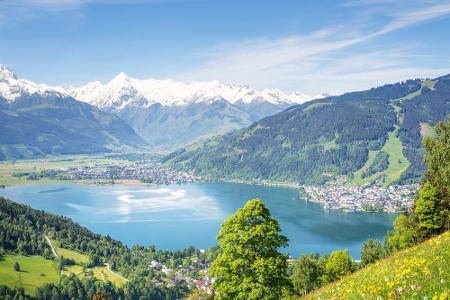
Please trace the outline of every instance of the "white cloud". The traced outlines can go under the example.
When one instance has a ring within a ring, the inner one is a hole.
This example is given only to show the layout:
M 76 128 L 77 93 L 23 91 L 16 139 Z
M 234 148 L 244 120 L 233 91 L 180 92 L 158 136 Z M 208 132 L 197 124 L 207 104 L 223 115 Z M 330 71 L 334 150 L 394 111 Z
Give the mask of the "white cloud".
M 18 0 L 4 1 L 0 0 L 0 24 L 4 24 L 8 22 L 22 22 L 40 17 L 42 13 L 68 13 L 66 12 L 81 14 L 87 5 L 109 5 L 122 4 L 126 5 L 147 4 L 151 4 L 171 2 L 181 2 L 187 0 Z
M 359 31 L 348 26 L 330 27 L 308 34 L 276 38 L 264 38 L 234 42 L 218 45 L 205 54 L 205 63 L 194 69 L 177 75 L 178 79 L 191 80 L 209 80 L 216 79 L 230 83 L 250 84 L 260 88 L 275 87 L 315 94 L 319 92 L 339 93 L 350 90 L 366 88 L 383 83 L 417 77 L 436 76 L 450 71 L 450 62 L 437 69 L 411 64 L 411 57 L 417 58 L 420 48 L 418 44 L 407 47 L 395 45 L 384 45 L 383 49 L 360 49 L 375 39 L 396 31 L 450 14 L 450 2 L 407 10 L 395 10 L 382 13 L 390 20 L 375 29 Z

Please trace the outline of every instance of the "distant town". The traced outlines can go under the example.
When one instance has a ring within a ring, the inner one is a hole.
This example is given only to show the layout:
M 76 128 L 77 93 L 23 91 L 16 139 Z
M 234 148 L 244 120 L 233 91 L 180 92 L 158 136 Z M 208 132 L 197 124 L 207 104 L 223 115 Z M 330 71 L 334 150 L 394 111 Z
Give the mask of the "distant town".
M 18 173 L 13 175 L 19 177 L 23 176 L 31 180 L 38 180 L 42 178 L 48 178 L 62 180 L 89 180 L 93 183 L 115 183 L 116 180 L 138 180 L 143 183 L 152 184 L 173 184 L 190 183 L 201 180 L 200 178 L 189 173 L 177 171 L 169 167 L 164 166 L 159 162 L 151 160 L 145 160 L 143 161 L 135 161 L 120 164 L 114 163 L 93 163 L 88 165 L 76 166 L 65 168 L 59 168 L 43 170 L 36 172 Z
M 373 212 L 377 211 L 396 212 L 406 210 L 412 206 L 419 186 L 418 184 L 406 185 L 392 185 L 388 187 L 383 187 L 377 183 L 374 185 L 359 185 L 351 186 L 339 183 L 319 186 L 302 186 L 302 191 L 308 200 L 319 203 L 329 209 L 340 209 L 352 211 L 364 211 Z

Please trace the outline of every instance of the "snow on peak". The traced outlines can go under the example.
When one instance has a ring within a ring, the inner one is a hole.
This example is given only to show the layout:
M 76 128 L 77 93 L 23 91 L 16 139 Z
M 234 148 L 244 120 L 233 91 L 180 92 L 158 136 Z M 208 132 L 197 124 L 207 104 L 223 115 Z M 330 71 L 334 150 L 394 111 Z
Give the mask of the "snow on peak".
M 2 81 L 17 80 L 17 76 L 7 67 L 4 65 L 0 64 L 0 80 Z
M 13 101 L 19 97 L 26 94 L 30 95 L 36 93 L 43 94 L 54 93 L 65 94 L 98 107 L 119 110 L 129 105 L 137 107 L 147 107 L 157 103 L 166 106 L 179 106 L 202 102 L 207 103 L 219 99 L 223 99 L 233 104 L 248 104 L 265 102 L 277 105 L 281 105 L 302 103 L 318 97 L 312 97 L 298 93 L 286 93 L 277 89 L 269 89 L 257 90 L 245 85 L 226 85 L 216 80 L 212 81 L 194 81 L 187 83 L 170 79 L 159 80 L 155 79 L 148 79 L 142 80 L 131 77 L 122 72 L 118 74 L 108 82 L 104 84 L 98 81 L 94 81 L 79 87 L 66 86 L 53 87 L 18 78 L 12 71 L 5 66 L 0 64 L 0 96 L 9 101 Z
M 130 77 L 126 74 L 123 72 L 121 72 L 117 74 L 111 81 L 112 82 L 120 82 L 129 81 Z
M 46 85 L 41 84 L 37 84 L 33 82 L 23 79 L 18 78 L 9 68 L 4 65 L 0 65 L 0 96 L 8 101 L 13 101 L 18 98 L 24 95 L 31 95 L 35 93 L 39 94 L 44 95 L 52 93 L 57 93 L 56 89 Z
M 207 82 L 195 81 L 188 83 L 166 79 L 162 80 L 150 79 L 140 80 L 129 76 L 122 72 L 104 85 L 98 82 L 85 84 L 86 85 L 68 90 L 69 94 L 77 99 L 102 108 L 106 108 L 121 109 L 128 105 L 141 106 L 147 107 L 155 103 L 159 103 L 165 106 L 179 106 L 197 102 L 208 102 L 212 99 L 217 99 L 222 98 L 231 103 L 237 103 L 250 104 L 256 102 L 268 102 L 277 105 L 302 103 L 314 98 L 298 93 L 294 93 L 288 94 L 276 89 L 272 90 L 266 89 L 258 91 L 247 86 L 231 85 L 226 85 L 216 80 Z

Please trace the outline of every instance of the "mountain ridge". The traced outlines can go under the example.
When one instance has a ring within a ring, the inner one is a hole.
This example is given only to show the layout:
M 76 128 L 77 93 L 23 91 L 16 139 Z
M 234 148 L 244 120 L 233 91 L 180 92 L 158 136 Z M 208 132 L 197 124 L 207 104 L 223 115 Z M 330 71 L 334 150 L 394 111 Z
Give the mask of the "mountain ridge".
M 297 104 L 323 96 L 319 95 L 313 97 L 296 92 L 292 93 L 285 93 L 277 89 L 270 89 L 256 90 L 244 85 L 230 85 L 224 84 L 216 80 L 212 81 L 194 81 L 187 83 L 170 79 L 159 80 L 157 79 L 139 79 L 131 77 L 121 72 L 112 79 L 104 84 L 98 81 L 90 82 L 84 85 L 77 87 L 58 87 L 58 90 L 63 91 L 77 99 L 90 103 L 100 108 L 111 107 L 119 109 L 126 105 L 135 104 L 141 100 L 145 100 L 145 108 L 157 103 L 166 106 L 179 105 L 186 105 L 193 102 L 198 102 L 207 101 L 211 99 L 220 98 L 225 99 L 232 104 L 241 103 L 249 104 L 253 102 L 268 102 L 274 104 Z M 120 98 L 126 95 L 125 99 Z
M 131 127 L 118 117 L 113 114 L 103 111 L 93 106 L 75 99 L 59 92 L 46 85 L 41 85 L 22 79 L 18 79 L 13 72 L 6 68 L 0 66 L 0 132 L 0 160 L 22 159 L 51 154 L 57 155 L 62 154 L 73 154 L 107 152 L 120 149 L 132 149 L 143 146 L 145 142 L 137 135 Z
M 67 96 L 94 106 L 106 112 L 115 114 L 133 128 L 139 136 L 143 138 L 150 147 L 160 149 L 168 149 L 185 145 L 247 126 L 264 117 L 283 110 L 291 106 L 311 99 L 311 97 L 298 93 L 285 93 L 280 90 L 274 89 L 255 90 L 247 86 L 228 85 L 215 81 L 204 82 L 196 81 L 186 83 L 169 79 L 164 80 L 148 79 L 142 80 L 131 77 L 122 72 L 105 84 L 98 81 L 91 82 L 79 87 L 52 86 L 34 83 L 28 80 L 20 79 L 8 68 L 1 66 L 0 73 L 0 95 L 10 102 L 14 101 L 23 94 L 34 94 L 45 95 L 56 94 L 62 97 Z
M 450 112 L 450 76 L 446 75 L 432 80 L 415 79 L 382 86 L 365 91 L 353 92 L 312 101 L 291 107 L 275 115 L 266 117 L 246 128 L 196 145 L 183 148 L 167 156 L 163 161 L 184 170 L 191 170 L 198 175 L 214 179 L 247 180 L 267 180 L 308 184 L 319 184 L 332 180 L 344 175 L 351 181 L 357 172 L 361 173 L 372 164 L 378 165 L 375 172 L 358 183 L 380 181 L 385 184 L 417 182 L 421 176 L 424 168 L 422 160 L 423 154 L 421 139 L 425 133 L 421 131 L 422 127 L 430 128 L 439 121 L 444 120 Z M 374 158 L 370 165 L 365 166 L 370 157 Z M 383 159 L 389 163 L 379 163 Z

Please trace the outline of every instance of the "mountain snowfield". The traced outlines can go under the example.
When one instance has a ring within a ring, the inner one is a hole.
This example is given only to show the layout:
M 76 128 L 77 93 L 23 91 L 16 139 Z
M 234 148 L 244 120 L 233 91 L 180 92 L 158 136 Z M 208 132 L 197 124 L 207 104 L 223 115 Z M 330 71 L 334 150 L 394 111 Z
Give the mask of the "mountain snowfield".
M 193 143 L 199 140 L 226 133 L 232 130 L 245 127 L 262 118 L 279 112 L 293 105 L 303 103 L 309 100 L 323 97 L 323 95 L 312 97 L 298 93 L 285 93 L 276 89 L 255 90 L 247 86 L 227 85 L 217 81 L 202 82 L 196 81 L 186 83 L 168 79 L 163 80 L 149 79 L 142 80 L 130 77 L 124 73 L 120 73 L 107 83 L 95 81 L 79 87 L 67 86 L 52 86 L 41 84 L 18 78 L 11 70 L 0 64 L 0 96 L 10 102 L 25 95 L 71 97 L 79 101 L 85 102 L 107 112 L 114 113 L 126 122 L 151 146 L 162 149 L 171 148 Z
M 60 91 L 68 93 L 75 98 L 101 108 L 109 108 L 122 109 L 128 105 L 135 105 L 144 107 L 148 107 L 158 103 L 164 106 L 181 106 L 201 102 L 209 102 L 215 99 L 221 98 L 232 104 L 248 104 L 260 102 L 265 102 L 277 105 L 299 104 L 315 98 L 298 93 L 287 94 L 279 90 L 272 90 L 266 89 L 258 91 L 247 86 L 225 85 L 218 81 L 201 82 L 195 81 L 188 83 L 176 81 L 170 79 L 162 80 L 150 79 L 142 80 L 130 77 L 124 73 L 121 72 L 105 85 L 97 81 L 89 83 L 80 87 L 69 87 L 57 89 Z
M 25 95 L 31 95 L 36 93 L 41 95 L 52 94 L 60 93 L 59 89 L 42 84 L 37 84 L 31 81 L 23 79 L 19 79 L 10 69 L 5 66 L 0 64 L 0 96 L 6 100 L 10 102 L 16 100 L 16 99 Z

